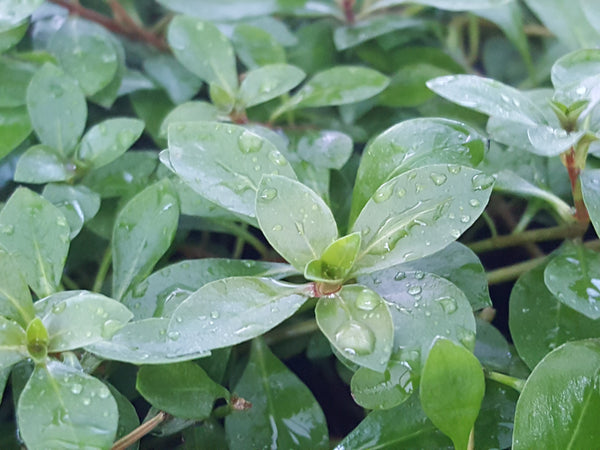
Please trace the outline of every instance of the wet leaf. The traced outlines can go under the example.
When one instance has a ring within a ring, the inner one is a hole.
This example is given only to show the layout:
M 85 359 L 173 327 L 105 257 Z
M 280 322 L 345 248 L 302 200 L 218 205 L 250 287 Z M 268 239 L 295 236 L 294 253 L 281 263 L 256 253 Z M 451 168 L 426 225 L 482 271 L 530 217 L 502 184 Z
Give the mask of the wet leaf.
M 593 448 L 600 440 L 600 431 L 597 425 L 597 418 L 600 413 L 600 394 L 598 390 L 598 368 L 600 364 L 600 345 L 597 339 L 564 344 L 545 357 L 533 371 L 527 380 L 517 403 L 515 418 L 513 445 L 514 450 L 533 448 L 561 449 L 570 448 Z
M 64 215 L 68 223 L 71 230 L 70 236 L 71 240 L 78 235 L 84 223 L 92 219 L 96 214 L 100 207 L 100 196 L 85 186 L 81 185 L 77 185 L 73 186 L 65 184 L 47 184 L 42 192 L 42 196 L 54 204 Z
M 286 93 L 298 85 L 305 78 L 305 73 L 300 69 L 294 66 L 283 64 L 270 64 L 250 71 L 248 71 L 241 84 L 239 94 L 239 101 L 246 108 L 269 101 Z
M 176 417 L 203 420 L 209 417 L 214 403 L 217 398 L 229 398 L 229 393 L 226 389 L 212 381 L 201 367 L 193 362 L 181 362 L 183 363 L 151 366 L 142 366 L 138 372 L 136 382 L 136 388 L 145 399 L 155 407 Z
M 396 361 L 391 358 L 386 369 L 383 373 L 378 372 L 362 367 L 357 370 L 352 377 L 351 384 L 352 398 L 360 405 L 367 409 L 390 409 L 406 401 L 411 395 L 413 391 L 411 368 L 405 363 Z
M 29 357 L 27 349 L 27 341 L 25 331 L 20 325 L 13 321 L 0 316 L 0 370 L 6 370 L 18 362 Z
M 0 246 L 8 252 L 27 283 L 39 297 L 44 297 L 56 291 L 62 274 L 63 268 L 69 247 L 69 227 L 64 216 L 57 208 L 44 198 L 26 188 L 18 188 L 9 199 L 0 212 Z
M 160 54 L 144 60 L 143 65 L 145 72 L 160 85 L 164 87 L 173 103 L 178 104 L 189 100 L 197 94 L 202 85 L 201 80 L 182 65 L 174 58 L 170 55 L 164 54 Z
M 353 143 L 351 138 L 347 135 L 338 131 L 322 130 L 318 132 L 306 133 L 298 140 L 297 149 L 299 157 L 315 166 L 331 169 L 341 170 L 351 156 L 353 149 Z
M 343 282 L 353 266 L 360 248 L 360 233 L 354 233 L 338 239 L 330 244 L 323 252 L 320 258 L 309 262 L 306 267 L 304 275 L 308 279 L 316 281 L 323 281 L 327 282 L 332 281 Z
M 131 432 L 141 424 L 135 408 L 129 400 L 115 388 L 107 382 L 106 384 L 117 404 L 119 421 L 115 438 L 117 440 Z M 139 443 L 133 445 L 126 448 L 129 450 L 137 450 L 139 447 Z
M 33 13 L 43 2 L 43 0 L 5 0 L 2 5 L 2 12 L 0 15 L 0 23 L 3 27 L 9 25 L 17 25 Z
M 15 264 L 13 260 L 7 253 L 0 251 L 0 316 L 14 320 L 24 327 L 34 318 L 34 312 L 32 298 L 28 287 L 20 272 L 15 269 Z
M 585 133 L 584 129 L 580 131 L 567 132 L 562 129 L 544 125 L 539 125 L 528 128 L 527 132 L 529 140 L 533 147 L 535 154 L 546 156 L 556 156 L 570 148 L 578 142 Z
M 0 133 L 3 138 L 0 142 L 0 159 L 7 155 L 23 141 L 28 137 L 32 129 L 27 111 L 25 107 L 20 106 L 12 108 L 0 108 Z
M 0 59 L 0 108 L 13 108 L 19 106 L 25 105 L 26 101 L 25 99 L 27 87 L 37 67 L 27 62 L 20 61 L 16 59 L 4 57 Z
M 485 380 L 483 371 L 478 361 L 472 353 L 463 347 L 445 339 L 441 338 L 435 341 L 424 366 L 420 384 L 420 395 L 422 407 L 429 418 L 439 429 L 452 439 L 456 449 L 467 449 L 471 430 L 479 413 L 485 390 Z
M 483 211 L 488 201 L 494 181 L 494 178 L 471 168 L 451 165 L 432 165 L 414 169 L 397 176 L 380 186 L 362 210 L 352 227 L 351 232 L 359 231 L 362 235 L 361 249 L 354 267 L 354 274 L 360 274 L 370 272 L 423 257 L 439 251 L 459 237 L 466 229 L 470 227 Z
M 589 216 L 597 235 L 600 235 L 600 169 L 587 169 L 582 172 L 580 176 L 581 188 L 585 205 L 588 211 Z
M 258 186 L 256 201 L 256 216 L 260 227 L 268 241 L 278 252 L 282 256 L 299 271 L 304 272 L 305 265 L 312 260 L 320 258 L 324 251 L 337 237 L 337 227 L 332 213 L 324 201 L 313 191 L 301 183 L 284 176 L 270 175 L 264 175 Z
M 145 278 L 171 244 L 177 227 L 179 216 L 179 208 L 177 198 L 168 179 L 164 179 L 151 185 L 128 202 L 118 215 L 115 222 L 112 241 L 113 255 L 113 296 L 118 300 L 122 299 L 127 289 Z
M 15 181 L 27 183 L 38 184 L 53 182 L 66 181 L 72 179 L 75 175 L 76 166 L 65 159 L 61 153 L 53 148 L 46 145 L 40 144 L 31 147 L 21 155 L 17 164 L 14 176 Z
M 216 121 L 218 117 L 218 111 L 216 107 L 210 103 L 203 101 L 190 101 L 179 105 L 172 109 L 164 119 L 160 127 L 160 135 L 165 138 L 167 137 L 168 129 L 170 124 L 179 122 L 198 121 Z
M 518 392 L 503 385 L 489 380 L 486 383 L 485 395 L 482 402 L 480 412 L 475 424 L 474 434 L 475 440 L 475 448 L 494 448 L 501 449 L 510 448 L 512 441 L 513 424 L 517 400 L 519 396 Z
M 380 372 L 384 372 L 391 354 L 394 337 L 394 329 L 390 312 L 385 303 L 377 293 L 360 285 L 346 285 L 337 293 L 319 298 L 315 311 L 318 326 L 329 340 L 334 348 L 340 352 L 343 357 L 361 366 Z
M 474 353 L 482 365 L 486 368 L 506 373 L 510 371 L 511 361 L 511 352 L 508 343 L 500 331 L 491 324 L 481 319 L 476 319 L 476 340 Z
M 118 418 L 117 405 L 109 390 L 101 381 L 84 373 L 55 361 L 50 361 L 45 365 L 37 365 L 19 399 L 17 410 L 17 420 L 21 436 L 28 448 L 71 448 L 76 447 L 109 448 L 112 444 L 117 430 Z
M 231 449 L 261 448 L 265 447 L 282 448 L 299 448 L 328 449 L 328 436 L 325 418 L 319 405 L 308 388 L 280 361 L 272 353 L 262 340 L 256 338 L 252 343 L 250 358 L 246 367 L 234 389 L 235 393 L 252 404 L 250 410 L 236 411 L 226 417 L 225 422 L 227 441 Z
M 335 29 L 334 34 L 334 39 L 335 45 L 338 50 L 344 50 L 356 46 L 361 43 L 394 31 L 405 30 L 413 28 L 422 29 L 426 26 L 426 22 L 422 20 L 413 18 L 407 18 L 397 15 L 383 15 L 381 16 L 374 16 L 358 22 L 354 24 L 342 26 Z
M 285 51 L 280 43 L 267 31 L 255 26 L 243 22 L 235 27 L 232 39 L 237 55 L 244 65 L 250 69 L 255 69 L 262 66 L 274 64 L 281 64 L 285 63 Z

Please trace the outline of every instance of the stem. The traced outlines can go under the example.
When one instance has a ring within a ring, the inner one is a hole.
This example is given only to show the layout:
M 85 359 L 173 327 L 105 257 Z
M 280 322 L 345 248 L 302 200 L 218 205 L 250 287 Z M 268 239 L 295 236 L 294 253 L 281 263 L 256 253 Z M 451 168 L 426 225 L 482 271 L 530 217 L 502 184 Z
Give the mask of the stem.
M 498 382 L 515 390 L 520 393 L 524 386 L 525 380 L 514 377 L 497 372 L 485 370 L 485 376 L 489 379 Z
M 120 34 L 132 40 L 145 42 L 161 51 L 169 51 L 168 45 L 162 38 L 143 28 L 136 24 L 128 15 L 122 6 L 115 0 L 109 0 L 109 5 L 115 15 L 114 19 L 82 6 L 78 1 L 60 0 L 49 0 L 53 3 L 63 7 L 68 10 L 70 14 L 78 15 L 83 18 L 101 25 L 105 28 L 117 34 Z
M 342 0 L 342 4 L 344 15 L 348 24 L 354 24 L 355 22 L 355 15 L 353 9 L 355 2 L 355 0 Z
M 518 246 L 528 243 L 549 241 L 570 238 L 574 238 L 582 236 L 588 227 L 584 226 L 578 223 L 570 225 L 564 225 L 542 229 L 538 229 L 526 231 L 519 233 L 494 237 L 469 244 L 467 244 L 470 249 L 477 253 L 481 253 L 504 248 Z
M 479 52 L 480 30 L 478 17 L 470 13 L 468 22 L 469 44 L 469 50 L 466 58 L 469 64 L 472 65 L 476 62 Z
M 142 424 L 131 432 L 114 443 L 111 450 L 124 450 L 139 440 L 159 425 L 170 418 L 171 416 L 165 412 L 160 411 L 157 415 Z
M 475 449 L 474 428 L 474 427 L 470 430 L 468 445 L 467 450 L 475 450 Z
M 267 247 L 257 238 L 251 233 L 247 230 L 247 226 L 241 226 L 224 221 L 219 225 L 227 231 L 230 232 L 239 239 L 243 239 L 247 243 L 251 245 L 260 255 L 262 259 L 268 259 L 269 255 L 269 251 Z
M 232 254 L 232 259 L 240 259 L 243 252 L 244 247 L 245 243 L 245 239 L 241 236 L 237 236 L 236 239 L 234 250 Z M 247 230 L 247 224 L 243 224 L 240 228 Z
M 581 223 L 589 224 L 589 217 L 587 209 L 584 203 L 581 188 L 581 183 L 579 177 L 581 169 L 576 161 L 576 152 L 574 147 L 571 148 L 560 156 L 567 170 L 571 185 L 575 209 L 575 218 Z
M 313 333 L 319 329 L 315 319 L 310 319 L 304 321 L 295 323 L 277 328 L 264 336 L 265 343 L 268 345 L 272 345 L 285 340 Z
M 112 249 L 110 244 L 105 251 L 98 270 L 92 289 L 93 292 L 100 292 L 110 266 L 112 261 Z
M 74 280 L 67 275 L 63 273 L 62 280 L 62 284 L 67 288 L 70 290 L 79 290 L 80 288 Z
M 490 216 L 485 210 L 482 214 L 482 217 L 489 229 L 492 236 L 492 238 L 496 238 L 498 236 L 498 232 L 496 226 L 494 222 Z

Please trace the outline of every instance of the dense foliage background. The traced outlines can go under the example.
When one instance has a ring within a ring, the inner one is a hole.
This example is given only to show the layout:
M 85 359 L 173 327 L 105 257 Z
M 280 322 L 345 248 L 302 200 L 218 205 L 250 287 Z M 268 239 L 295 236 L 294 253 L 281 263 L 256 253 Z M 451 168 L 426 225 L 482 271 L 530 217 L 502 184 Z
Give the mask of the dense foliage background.
M 0 384 L 4 387 L 0 413 L 0 447 L 5 448 L 443 448 L 594 448 L 599 447 L 600 381 L 600 240 L 600 146 L 600 9 L 595 0 L 156 0 L 0 0 Z

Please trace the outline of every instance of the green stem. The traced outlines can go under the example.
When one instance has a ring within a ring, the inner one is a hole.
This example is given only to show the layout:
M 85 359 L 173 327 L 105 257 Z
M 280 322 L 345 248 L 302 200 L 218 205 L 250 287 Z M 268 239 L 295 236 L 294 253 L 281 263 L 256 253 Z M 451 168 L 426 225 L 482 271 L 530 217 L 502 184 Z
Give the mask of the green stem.
M 510 247 L 519 246 L 527 243 L 540 242 L 570 238 L 580 237 L 586 231 L 587 227 L 576 223 L 569 225 L 564 225 L 548 228 L 531 230 L 509 235 L 498 236 L 469 244 L 467 244 L 474 252 L 479 253 Z
M 467 60 L 470 65 L 473 65 L 477 60 L 479 52 L 480 32 L 479 21 L 478 17 L 472 14 L 469 14 L 468 30 L 469 34 L 469 50 L 467 56 Z
M 96 292 L 100 292 L 105 279 L 111 264 L 112 260 L 112 249 L 109 244 L 102 258 L 92 289 L 92 291 Z
M 245 239 L 241 236 L 237 236 L 233 253 L 232 254 L 232 259 L 240 259 L 243 252 L 244 246 L 246 242 Z M 247 224 L 243 224 L 240 228 L 247 231 Z
M 80 288 L 74 280 L 67 275 L 63 273 L 62 279 L 62 283 L 67 289 L 72 290 L 79 290 Z
M 249 244 L 260 254 L 261 258 L 266 259 L 269 257 L 269 250 L 260 240 L 247 230 L 247 226 L 240 226 L 229 222 L 224 221 L 218 225 L 235 236 L 239 239 L 243 239 L 247 243 Z
M 486 378 L 495 381 L 511 388 L 515 390 L 520 393 L 524 386 L 525 380 L 514 377 L 497 372 L 491 371 L 486 370 L 485 372 Z
M 494 222 L 490 216 L 486 211 L 484 211 L 481 216 L 485 222 L 489 229 L 492 236 L 492 238 L 496 238 L 498 236 L 498 232 L 496 226 Z
M 311 334 L 319 329 L 315 319 L 310 319 L 304 321 L 295 323 L 277 328 L 264 336 L 265 342 L 268 345 L 272 345 L 284 340 L 291 339 L 308 334 Z
M 535 216 L 539 212 L 540 207 L 536 201 L 530 201 L 527 206 L 518 223 L 513 230 L 511 234 L 516 234 L 523 233 L 527 228 Z

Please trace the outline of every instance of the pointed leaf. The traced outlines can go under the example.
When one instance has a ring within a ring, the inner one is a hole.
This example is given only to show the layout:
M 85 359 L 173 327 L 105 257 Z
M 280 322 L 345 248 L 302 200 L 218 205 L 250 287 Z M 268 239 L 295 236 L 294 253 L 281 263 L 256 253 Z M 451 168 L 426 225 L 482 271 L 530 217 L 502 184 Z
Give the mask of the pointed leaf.
M 243 411 L 235 411 L 226 417 L 225 424 L 228 443 L 231 449 L 264 448 L 297 448 L 324 449 L 328 448 L 328 438 L 327 427 L 322 410 L 310 391 L 284 364 L 275 357 L 261 339 L 255 339 L 252 344 L 250 358 L 246 367 L 234 389 L 235 393 L 252 404 L 250 409 Z
M 101 448 L 108 448 L 113 444 L 118 422 L 118 414 L 117 405 L 109 390 L 101 381 L 84 373 L 55 361 L 51 361 L 46 365 L 37 365 L 19 399 L 17 410 L 17 419 L 21 436 L 28 448 L 78 448 L 82 447 Z
M 112 242 L 113 250 L 113 294 L 116 299 L 122 299 L 127 289 L 146 277 L 171 244 L 177 227 L 179 216 L 179 210 L 177 198 L 168 179 L 164 179 L 148 187 L 128 202 L 118 215 L 114 225 Z
M 332 213 L 323 200 L 313 191 L 301 183 L 284 176 L 270 175 L 264 175 L 258 187 L 256 201 L 256 215 L 260 227 L 268 241 L 278 252 L 282 256 L 302 273 L 307 263 L 320 257 L 325 249 L 337 238 L 337 227 Z
M 40 298 L 55 292 L 60 280 L 69 247 L 69 227 L 63 214 L 53 205 L 42 197 L 26 188 L 18 188 L 9 199 L 4 207 L 0 212 L 0 244 L 10 255 L 27 283 Z
M 216 399 L 221 398 L 229 399 L 229 392 L 223 387 L 211 380 L 203 369 L 193 362 L 181 362 L 183 363 L 141 367 L 137 374 L 136 383 L 136 389 L 151 405 L 176 417 L 199 420 L 203 420 L 209 417 Z
M 240 86 L 239 99 L 242 105 L 247 108 L 259 104 L 263 103 L 280 96 L 288 92 L 299 84 L 305 78 L 306 74 L 300 69 L 294 66 L 283 64 L 271 64 L 249 71 L 246 75 Z
M 24 21 L 16 24 L 8 25 L 4 22 L 0 22 L 0 53 L 4 52 L 12 48 L 22 40 L 26 33 L 29 27 L 29 21 Z
M 83 93 L 75 80 L 68 76 L 60 69 L 47 62 L 33 77 L 27 90 L 27 106 L 33 128 L 42 143 L 55 149 L 63 155 L 68 156 L 74 149 L 84 129 L 87 116 L 87 106 Z
M 206 351 L 229 346 L 251 339 L 264 333 L 294 314 L 306 300 L 298 286 L 273 280 L 268 278 L 248 277 L 233 277 L 215 281 L 205 285 L 181 303 L 173 313 L 169 323 L 168 336 L 173 342 L 174 356 L 180 356 L 192 352 Z
M 15 261 L 6 253 L 0 250 L 0 316 L 14 320 L 24 327 L 33 319 L 34 315 L 33 303 L 29 289 L 19 270 L 15 270 Z
M 65 184 L 47 184 L 42 193 L 43 197 L 53 203 L 64 215 L 68 223 L 71 230 L 70 236 L 71 240 L 78 235 L 84 223 L 93 218 L 99 210 L 101 201 L 99 195 L 85 186 L 81 185 L 72 186 Z
M 598 368 L 600 364 L 600 343 L 597 339 L 564 344 L 545 357 L 533 371 L 527 380 L 517 403 L 512 449 L 519 450 L 533 448 L 560 449 L 593 448 L 600 440 L 600 430 L 597 425 L 597 418 L 600 413 L 600 394 L 598 390 Z
M 319 298 L 315 311 L 318 326 L 334 347 L 347 359 L 361 366 L 380 372 L 384 371 L 390 357 L 394 335 L 392 319 L 389 311 L 385 303 L 377 293 L 360 285 L 346 285 L 337 293 Z
M 117 440 L 133 431 L 135 429 L 141 424 L 135 408 L 129 400 L 115 388 L 107 382 L 106 384 L 117 404 L 119 421 L 117 431 L 115 438 Z M 127 448 L 131 450 L 138 450 L 139 444 L 137 443 Z
M 207 122 L 172 124 L 169 129 L 169 160 L 175 173 L 197 192 L 209 200 L 237 214 L 247 217 L 252 221 L 255 216 L 255 208 L 256 192 L 263 174 L 278 174 L 292 178 L 296 178 L 292 168 L 274 144 L 259 135 L 240 126 Z
M 479 413 L 485 390 L 485 380 L 482 368 L 474 355 L 463 347 L 441 337 L 434 343 L 424 367 L 420 385 L 420 393 L 421 403 L 425 412 L 431 421 L 443 432 L 451 438 L 456 449 L 467 450 L 471 430 Z
M 411 170 L 392 179 L 379 187 L 364 207 L 353 226 L 352 231 L 360 231 L 362 235 L 361 249 L 354 268 L 354 274 L 366 273 L 423 257 L 440 250 L 458 238 L 482 213 L 488 201 L 495 178 L 470 168 L 450 165 L 432 165 Z
M 354 233 L 338 239 L 330 244 L 324 251 L 320 258 L 312 261 L 306 266 L 305 273 L 305 278 L 316 281 L 335 281 L 342 282 L 351 270 L 357 257 L 361 242 L 360 233 Z
M 24 359 L 29 357 L 27 349 L 27 341 L 25 331 L 20 325 L 13 321 L 0 316 L 0 370 L 6 370 L 16 363 Z

